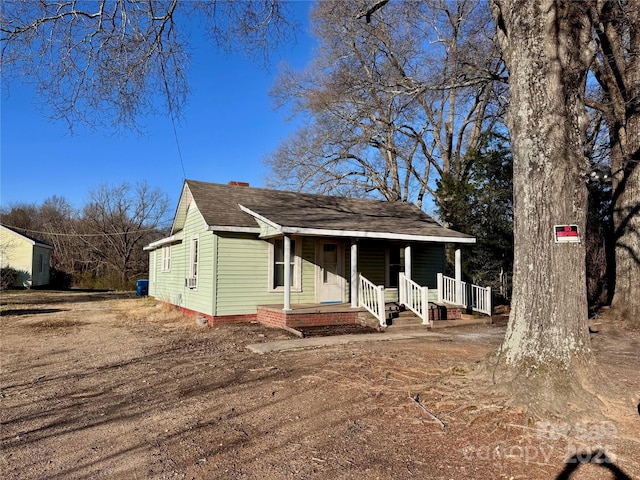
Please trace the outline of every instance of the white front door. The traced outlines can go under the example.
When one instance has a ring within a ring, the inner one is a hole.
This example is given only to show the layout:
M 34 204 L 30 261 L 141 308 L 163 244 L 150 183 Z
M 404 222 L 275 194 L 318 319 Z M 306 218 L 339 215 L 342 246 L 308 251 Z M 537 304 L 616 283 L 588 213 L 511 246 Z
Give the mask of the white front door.
M 345 286 L 344 271 L 344 247 L 342 243 L 337 241 L 318 239 L 316 245 L 316 298 L 318 303 L 342 303 L 344 300 L 344 290 Z

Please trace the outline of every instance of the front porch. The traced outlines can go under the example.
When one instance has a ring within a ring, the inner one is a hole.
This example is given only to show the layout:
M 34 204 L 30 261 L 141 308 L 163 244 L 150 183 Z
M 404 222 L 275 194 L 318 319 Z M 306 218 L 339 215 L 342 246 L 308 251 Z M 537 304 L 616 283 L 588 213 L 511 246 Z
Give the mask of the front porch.
M 452 278 L 436 273 L 437 287 L 431 289 L 423 284 L 418 283 L 411 278 L 413 269 L 413 248 L 410 243 L 399 249 L 403 253 L 397 257 L 403 261 L 392 263 L 386 260 L 384 270 L 370 261 L 363 265 L 381 281 L 380 271 L 386 271 L 386 284 L 390 284 L 390 278 L 398 282 L 387 287 L 383 284 L 373 282 L 360 271 L 360 260 L 359 243 L 355 238 L 351 240 L 349 262 L 345 264 L 343 245 L 339 241 L 330 239 L 318 239 L 316 245 L 316 255 L 314 263 L 316 270 L 316 303 L 291 303 L 291 288 L 294 269 L 283 269 L 283 304 L 257 305 L 256 318 L 259 322 L 272 327 L 290 328 L 356 324 L 368 315 L 374 318 L 374 325 L 378 328 L 386 328 L 394 313 L 388 308 L 391 303 L 396 305 L 395 310 L 409 311 L 426 326 L 437 320 L 460 318 L 463 311 L 476 310 L 491 316 L 491 289 L 468 285 L 462 281 L 460 250 L 456 251 L 455 266 L 456 277 Z M 291 239 L 285 235 L 282 244 L 283 265 L 292 265 Z M 383 248 L 376 248 L 374 252 L 389 251 L 389 247 L 383 244 Z M 326 291 L 333 292 L 328 298 L 318 293 Z M 343 274 L 344 270 L 350 272 L 348 276 Z M 392 274 L 392 266 L 398 269 Z
M 284 304 L 261 305 L 257 307 L 256 321 L 270 327 L 295 329 L 309 327 L 318 327 L 361 324 L 370 326 L 375 328 L 380 326 L 380 321 L 364 307 L 353 307 L 348 302 L 339 304 L 292 304 L 289 310 L 284 310 Z M 463 307 L 452 305 L 437 304 L 429 301 L 428 320 L 428 325 L 433 326 L 433 322 L 448 320 L 459 320 L 463 312 Z M 384 326 L 390 324 L 395 325 L 395 319 L 402 314 L 410 315 L 414 313 L 395 302 L 387 302 L 385 306 L 385 319 Z M 416 320 L 420 319 L 416 316 Z

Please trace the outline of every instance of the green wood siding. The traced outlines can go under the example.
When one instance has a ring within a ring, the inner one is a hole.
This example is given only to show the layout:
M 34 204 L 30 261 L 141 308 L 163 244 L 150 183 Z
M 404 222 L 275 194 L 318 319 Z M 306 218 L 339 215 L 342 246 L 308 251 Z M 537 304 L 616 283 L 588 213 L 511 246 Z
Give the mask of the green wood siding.
M 437 273 L 444 273 L 445 263 L 445 246 L 442 244 L 418 244 L 413 246 L 412 251 L 412 276 L 414 281 L 420 285 L 429 287 L 429 301 L 433 302 L 437 301 Z
M 363 241 L 358 243 L 358 271 L 365 277 L 376 285 L 384 285 L 385 281 L 385 242 L 381 241 Z
M 412 279 L 421 285 L 429 287 L 429 301 L 437 301 L 437 273 L 443 273 L 445 264 L 445 248 L 443 244 L 414 244 L 412 246 Z M 383 241 L 363 241 L 358 243 L 358 270 L 368 279 L 378 285 L 383 285 L 385 281 L 385 251 L 387 243 Z M 398 301 L 398 288 L 385 288 L 385 301 Z
M 185 272 L 185 266 L 188 259 L 183 259 L 184 247 L 183 242 L 177 242 L 170 245 L 171 253 L 171 268 L 167 271 L 162 271 L 162 247 L 150 252 L 150 263 L 149 294 L 155 298 L 162 301 L 181 306 L 185 306 L 183 300 L 183 296 L 185 288 L 184 284 L 184 280 L 187 274 Z M 155 276 L 154 274 L 153 267 L 155 270 Z
M 162 271 L 162 246 L 150 253 L 150 259 L 156 270 L 155 279 L 150 277 L 150 294 L 159 300 L 210 315 L 214 315 L 214 280 L 213 276 L 216 241 L 215 235 L 209 231 L 200 213 L 192 204 L 187 212 L 182 241 L 171 244 L 171 267 L 169 271 Z M 194 237 L 198 237 L 199 245 L 198 278 L 197 288 L 191 289 L 186 287 L 185 280 L 189 275 L 190 269 L 191 244 Z
M 299 300 L 294 303 L 315 303 L 315 275 L 316 271 L 315 258 L 315 239 L 311 238 L 302 238 L 302 289 L 296 298 Z M 294 293 L 291 294 L 292 304 L 294 301 Z
M 259 239 L 257 235 L 247 234 L 229 234 L 218 234 L 216 309 L 216 315 L 252 314 L 256 312 L 256 306 L 266 304 L 282 304 L 284 300 L 284 291 L 270 291 L 269 286 L 269 242 Z M 291 291 L 291 303 L 314 303 L 314 288 L 315 284 L 314 273 L 314 244 L 313 239 L 304 238 L 296 238 L 296 241 L 302 241 L 301 278 L 301 292 Z
M 258 305 L 271 304 L 284 304 L 284 291 L 270 289 L 269 283 L 270 257 L 269 253 L 270 241 L 249 233 L 210 232 L 193 203 L 187 211 L 182 240 L 171 244 L 171 267 L 169 271 L 162 271 L 162 246 L 150 252 L 150 296 L 193 310 L 215 316 L 254 314 Z M 430 287 L 430 301 L 437 298 L 436 274 L 443 271 L 445 263 L 444 244 L 412 244 L 412 271 L 415 282 Z M 301 247 L 301 290 L 291 292 L 291 304 L 316 302 L 315 288 L 316 276 L 316 239 L 312 237 L 305 238 L 293 237 Z M 385 253 L 387 242 L 380 240 L 360 240 L 358 244 L 358 271 L 377 285 L 385 284 Z M 185 278 L 189 277 L 191 240 L 195 235 L 199 240 L 199 264 L 198 285 L 196 289 L 190 289 L 185 286 Z M 345 301 L 350 301 L 350 241 L 341 240 L 344 244 Z M 396 288 L 386 288 L 385 296 L 386 301 L 398 301 L 398 292 Z
M 198 275 L 197 285 L 196 289 L 187 288 L 182 280 L 183 290 L 183 306 L 192 310 L 214 316 L 214 282 L 212 276 L 215 247 L 214 233 L 207 231 L 206 224 L 199 211 L 192 204 L 187 213 L 184 229 L 184 235 L 182 243 L 182 250 L 179 255 L 180 260 L 180 268 L 183 279 L 189 277 L 192 240 L 197 237 L 199 244 Z
M 386 270 L 385 253 L 387 243 L 384 241 L 361 241 L 358 245 L 358 269 L 361 274 L 376 285 L 385 285 Z M 385 302 L 394 302 L 398 300 L 398 292 L 397 288 L 385 288 Z
M 157 254 L 158 250 L 150 250 L 149 253 L 149 277 L 148 294 L 153 297 L 155 297 L 157 288 L 156 286 L 157 282 L 156 276 L 157 268 Z

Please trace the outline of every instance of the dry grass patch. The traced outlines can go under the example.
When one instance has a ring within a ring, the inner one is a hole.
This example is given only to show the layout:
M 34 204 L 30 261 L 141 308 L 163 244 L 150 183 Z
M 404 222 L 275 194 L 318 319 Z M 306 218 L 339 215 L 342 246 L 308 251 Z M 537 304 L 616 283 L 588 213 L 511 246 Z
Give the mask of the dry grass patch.
M 196 325 L 194 318 L 186 315 L 174 308 L 166 304 L 157 302 L 149 298 L 131 300 L 121 300 L 114 306 L 121 312 L 117 319 L 129 326 L 134 326 L 142 324 L 150 325 L 154 325 L 162 331 L 192 330 L 202 328 Z

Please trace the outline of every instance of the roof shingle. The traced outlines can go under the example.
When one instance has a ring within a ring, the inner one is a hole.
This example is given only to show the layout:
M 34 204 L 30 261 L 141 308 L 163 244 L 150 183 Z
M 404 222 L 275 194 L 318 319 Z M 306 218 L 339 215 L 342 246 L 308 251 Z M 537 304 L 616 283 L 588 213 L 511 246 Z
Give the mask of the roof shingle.
M 472 237 L 443 227 L 413 204 L 404 202 L 391 202 L 367 199 L 338 197 L 209 183 L 187 179 L 186 183 L 200 212 L 208 225 L 212 227 L 257 227 L 256 220 L 250 215 L 240 209 L 239 204 L 283 227 L 297 227 L 303 229 L 362 232 L 373 232 L 381 234 L 399 234 L 426 237 L 447 237 L 453 239 L 472 239 Z

